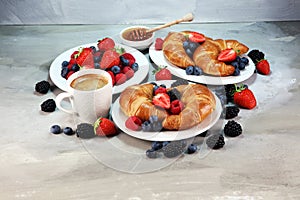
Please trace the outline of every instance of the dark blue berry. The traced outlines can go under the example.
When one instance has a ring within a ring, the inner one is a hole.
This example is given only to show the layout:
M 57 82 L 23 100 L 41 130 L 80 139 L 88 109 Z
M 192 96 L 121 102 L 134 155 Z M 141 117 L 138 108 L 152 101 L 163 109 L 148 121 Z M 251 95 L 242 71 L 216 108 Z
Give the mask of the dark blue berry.
M 66 78 L 67 74 L 68 74 L 69 70 L 66 66 L 65 68 L 62 68 L 61 72 L 61 76 L 64 78 Z
M 240 75 L 240 71 L 239 68 L 236 68 L 233 74 L 233 76 L 237 76 Z
M 121 70 L 119 66 L 116 65 L 112 67 L 111 70 L 114 74 L 119 74 Z
M 72 71 L 76 72 L 80 70 L 80 68 L 77 64 L 73 64 L 71 68 Z
M 67 67 L 69 64 L 69 62 L 67 61 L 63 61 L 62 64 L 62 68 Z
M 170 141 L 165 141 L 162 143 L 163 147 L 164 147 L 170 143 Z
M 160 87 L 157 85 L 156 84 L 153 88 L 153 93 L 155 93 L 155 91 Z
M 134 71 L 135 73 L 139 68 L 139 67 L 138 63 L 134 62 L 136 63 L 133 63 L 131 67 Z
M 60 126 L 58 125 L 53 125 L 52 127 L 51 125 L 50 131 L 51 133 L 56 134 L 60 134 L 62 131 Z
M 151 130 L 151 123 L 148 121 L 144 121 L 146 122 L 143 122 L 142 126 L 142 130 L 146 132 L 152 131 Z
M 197 145 L 193 144 L 190 144 L 188 147 L 187 152 L 188 154 L 192 154 L 196 152 L 197 150 Z
M 63 129 L 63 133 L 70 136 L 71 135 L 73 135 L 75 133 L 72 128 L 68 127 L 66 127 Z
M 242 57 L 241 60 L 241 62 L 245 64 L 246 66 L 249 62 L 249 59 L 246 57 Z
M 189 47 L 189 42 L 188 41 L 184 41 L 183 44 L 183 48 L 186 49 Z
M 236 60 L 238 63 L 241 63 L 241 58 L 238 56 L 237 55 Z
M 100 69 L 100 64 L 98 63 L 94 63 L 94 68 L 96 69 Z
M 193 53 L 197 47 L 197 44 L 193 42 L 190 42 L 189 44 L 189 48 L 190 48 Z
M 158 155 L 158 151 L 157 153 L 156 151 L 152 149 L 148 149 L 146 152 L 146 156 L 149 158 L 157 158 L 159 154 Z
M 120 60 L 122 65 L 124 66 L 128 66 L 129 64 L 129 60 L 125 58 L 122 56 L 120 56 Z
M 157 83 L 153 82 L 151 82 L 149 83 L 155 86 L 157 86 Z
M 167 88 L 165 84 L 161 84 L 160 87 Z
M 239 63 L 237 61 L 233 61 L 231 64 L 233 67 L 238 68 L 239 67 Z
M 244 70 L 246 66 L 246 64 L 242 62 L 240 63 L 238 68 L 240 69 L 238 70 Z
M 157 132 L 161 131 L 163 127 L 162 128 L 162 123 L 158 121 L 157 122 L 151 123 L 151 131 Z
M 94 61 L 95 63 L 99 63 L 101 59 L 101 57 L 99 56 L 94 56 Z
M 156 150 L 155 151 L 159 150 L 163 147 L 163 143 L 158 141 L 153 141 L 155 142 L 152 142 L 151 146 L 152 150 Z
M 196 66 L 195 65 L 193 74 L 197 76 L 204 74 L 203 73 L 202 69 L 200 67 Z
M 188 75 L 192 75 L 194 72 L 194 67 L 192 66 L 188 66 L 186 69 L 186 74 Z
M 152 115 L 152 117 L 151 115 L 149 119 L 150 123 L 158 122 L 158 116 L 157 115 Z
M 191 58 L 193 57 L 193 51 L 189 48 L 187 48 L 186 51 L 187 55 Z
M 97 51 L 95 46 L 90 46 L 90 47 L 94 53 Z

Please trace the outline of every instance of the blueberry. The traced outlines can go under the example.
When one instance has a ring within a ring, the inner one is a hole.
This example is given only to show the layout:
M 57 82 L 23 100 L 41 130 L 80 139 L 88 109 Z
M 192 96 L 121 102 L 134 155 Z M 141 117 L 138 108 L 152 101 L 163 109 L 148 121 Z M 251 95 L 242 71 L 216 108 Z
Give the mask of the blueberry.
M 183 44 L 183 48 L 186 49 L 189 47 L 189 42 L 188 41 L 184 41 Z
M 188 66 L 186 69 L 186 74 L 188 75 L 192 75 L 194 72 L 194 67 L 192 66 Z
M 237 56 L 235 61 L 238 61 L 236 62 L 241 63 L 241 58 L 238 56 Z
M 203 72 L 201 68 L 197 66 L 196 67 L 195 65 L 193 74 L 198 76 L 203 74 Z
M 157 132 L 161 131 L 163 127 L 162 126 L 161 122 L 157 121 L 158 122 L 151 123 L 151 131 Z
M 71 135 L 73 135 L 75 133 L 72 128 L 68 127 L 66 127 L 63 129 L 63 133 L 70 136 Z
M 197 150 L 197 146 L 194 144 L 190 144 L 187 149 L 187 153 L 190 154 L 192 154 L 196 152 Z
M 80 68 L 77 64 L 73 64 L 71 68 L 72 71 L 76 72 L 80 70 Z
M 155 93 L 155 91 L 160 87 L 157 85 L 156 84 L 153 88 L 153 93 Z
M 163 147 L 167 146 L 170 142 L 171 141 L 165 141 L 162 143 Z
M 90 46 L 90 47 L 95 54 L 96 51 L 96 47 L 94 46 Z
M 241 62 L 245 64 L 246 66 L 249 62 L 249 59 L 246 57 L 242 57 L 241 60 Z
M 152 115 L 152 117 L 151 115 L 149 119 L 150 123 L 158 122 L 158 116 L 157 115 Z
M 165 84 L 161 84 L 160 87 L 167 88 Z
M 149 158 L 157 158 L 158 156 L 158 152 L 156 152 L 156 151 L 152 149 L 148 149 L 146 152 L 146 156 Z
M 131 67 L 134 71 L 135 73 L 139 68 L 139 67 L 138 63 L 134 62 L 136 63 L 133 63 Z
M 240 75 L 240 71 L 239 68 L 236 68 L 233 74 L 233 76 L 237 76 Z
M 148 121 L 144 121 L 146 122 L 143 122 L 142 126 L 142 130 L 146 132 L 152 131 L 151 130 L 151 123 Z
M 66 78 L 67 74 L 68 74 L 69 70 L 66 66 L 65 68 L 62 68 L 61 72 L 61 76 L 64 78 Z
M 153 82 L 151 82 L 149 83 L 155 86 L 157 86 L 157 83 Z
M 188 48 L 185 50 L 188 56 L 192 58 L 193 56 L 193 51 L 189 48 Z
M 50 131 L 51 133 L 55 134 L 59 134 L 63 131 L 61 131 L 61 127 L 58 125 L 53 125 L 52 127 L 51 125 Z
M 112 67 L 111 70 L 114 74 L 119 74 L 120 72 L 120 67 L 116 65 Z
M 125 58 L 122 56 L 120 56 L 120 60 L 122 65 L 124 66 L 128 66 L 129 64 L 129 60 Z
M 233 67 L 238 68 L 239 67 L 239 63 L 237 61 L 233 61 L 231 64 Z
M 163 147 L 163 143 L 158 141 L 153 141 L 155 142 L 152 142 L 151 146 L 152 150 L 156 150 L 155 151 L 159 150 Z
M 96 69 L 100 69 L 100 64 L 98 63 L 94 63 L 94 68 Z
M 63 60 L 62 65 L 63 68 L 68 66 L 69 64 L 69 62 L 68 61 L 64 61 Z
M 194 52 L 197 47 L 197 44 L 193 42 L 190 42 L 189 45 L 190 50 L 193 52 Z
M 240 69 L 238 70 L 244 70 L 246 66 L 246 64 L 242 62 L 240 63 L 238 68 Z
M 95 63 L 99 63 L 101 59 L 101 57 L 99 56 L 94 56 L 94 61 Z

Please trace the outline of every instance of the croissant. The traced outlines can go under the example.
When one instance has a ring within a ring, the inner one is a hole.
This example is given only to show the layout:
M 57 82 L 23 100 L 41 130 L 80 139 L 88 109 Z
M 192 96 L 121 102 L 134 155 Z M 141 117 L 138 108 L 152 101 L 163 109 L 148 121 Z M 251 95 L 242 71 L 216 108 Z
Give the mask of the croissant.
M 216 103 L 214 96 L 208 88 L 202 85 L 198 84 L 182 85 L 175 87 L 181 94 L 181 100 L 185 106 L 183 110 L 177 115 L 171 115 L 165 110 L 152 104 L 153 90 L 153 84 L 143 84 L 141 85 L 136 85 L 127 87 L 121 94 L 119 101 L 121 110 L 128 116 L 136 116 L 144 120 L 149 120 L 150 115 L 157 115 L 159 119 L 162 123 L 163 128 L 169 130 L 182 130 L 190 128 L 198 124 L 205 119 L 208 115 L 214 111 Z M 171 90 L 172 88 L 167 89 Z
M 235 70 L 235 69 L 232 65 L 222 62 L 218 61 L 217 57 L 221 51 L 227 49 L 227 48 L 231 48 L 237 52 L 237 56 L 245 53 L 248 51 L 248 47 L 241 43 L 240 43 L 236 40 L 223 40 L 221 39 L 213 40 L 209 38 L 206 38 L 205 42 L 198 47 L 195 51 L 193 55 L 193 59 L 195 63 L 195 65 L 201 67 L 204 72 L 211 75 L 220 76 L 228 76 L 233 74 Z
M 183 48 L 183 43 L 186 39 L 185 35 L 183 33 L 177 32 L 170 32 L 165 39 L 162 47 L 163 53 L 167 60 L 172 64 L 181 68 L 185 68 L 189 66 L 194 66 L 195 64 L 193 60 L 189 57 L 185 51 L 184 46 Z

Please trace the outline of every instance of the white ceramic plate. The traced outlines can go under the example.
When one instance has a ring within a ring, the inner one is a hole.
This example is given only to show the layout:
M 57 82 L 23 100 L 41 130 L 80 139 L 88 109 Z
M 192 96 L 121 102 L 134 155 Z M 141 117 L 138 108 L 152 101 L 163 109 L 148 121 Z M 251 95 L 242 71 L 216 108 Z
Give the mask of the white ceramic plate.
M 163 54 L 163 51 L 159 51 L 155 50 L 154 44 L 152 44 L 149 49 L 149 54 L 154 63 L 159 66 L 167 66 L 167 67 L 171 72 L 173 74 L 176 76 L 183 78 L 187 80 L 199 83 L 207 84 L 212 85 L 223 85 L 230 84 L 239 83 L 251 77 L 254 72 L 255 68 L 254 64 L 248 56 L 249 62 L 249 63 L 244 70 L 241 70 L 239 76 L 234 76 L 220 77 L 204 75 L 199 76 L 191 75 L 187 75 L 184 69 L 182 69 L 172 64 L 167 61 Z M 247 57 L 246 55 L 243 56 Z
M 124 84 L 114 86 L 113 91 L 114 95 L 121 92 L 127 87 L 131 85 L 140 83 L 144 80 L 148 73 L 149 69 L 149 63 L 146 57 L 139 51 L 131 47 L 116 43 L 116 46 L 125 48 L 125 51 L 130 53 L 135 57 L 136 61 L 139 65 L 139 69 L 135 73 L 133 77 L 125 82 Z M 57 57 L 55 59 L 52 63 L 49 70 L 50 76 L 51 79 L 56 86 L 62 90 L 66 91 L 67 88 L 66 81 L 61 75 L 61 65 L 64 60 L 69 61 L 70 57 L 70 55 L 81 47 L 88 47 L 93 46 L 97 47 L 97 43 L 92 43 L 88 44 L 84 44 L 70 49 L 64 52 Z
M 222 112 L 222 108 L 221 103 L 218 97 L 214 94 L 216 101 L 216 109 L 199 124 L 189 129 L 178 131 L 171 131 L 151 132 L 137 131 L 133 131 L 125 127 L 125 122 L 128 117 L 124 113 L 120 108 L 119 97 L 115 102 L 112 107 L 112 117 L 116 125 L 124 132 L 129 135 L 140 139 L 152 141 L 172 141 L 185 139 L 193 137 L 211 128 L 219 119 Z M 168 88 L 174 80 L 169 81 L 155 81 L 159 84 L 165 84 Z

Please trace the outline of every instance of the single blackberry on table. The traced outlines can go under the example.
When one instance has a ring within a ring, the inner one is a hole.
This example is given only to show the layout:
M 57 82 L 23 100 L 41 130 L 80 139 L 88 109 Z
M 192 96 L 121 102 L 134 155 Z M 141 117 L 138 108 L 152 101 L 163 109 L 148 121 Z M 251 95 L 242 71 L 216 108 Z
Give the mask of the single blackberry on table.
M 248 55 L 254 63 L 255 64 L 259 61 L 263 59 L 264 59 L 264 53 L 256 49 L 252 50 L 248 53 Z
M 162 151 L 165 157 L 169 158 L 173 158 L 178 156 L 185 152 L 187 144 L 186 141 L 182 140 L 178 141 L 173 141 L 169 143 L 165 146 L 162 149 Z
M 176 87 L 180 85 L 188 85 L 189 83 L 187 80 L 183 79 L 179 79 L 177 80 L 171 84 L 171 87 Z
M 235 105 L 230 105 L 232 106 L 227 106 L 225 109 L 225 119 L 231 119 L 237 116 L 238 116 L 239 111 L 240 111 L 239 107 L 238 107 Z
M 181 97 L 181 96 L 180 92 L 175 88 L 172 89 L 167 92 L 168 96 L 169 94 L 170 100 L 171 102 L 178 99 L 179 101 Z
M 52 99 L 48 99 L 42 103 L 41 106 L 41 110 L 45 112 L 51 112 L 55 111 L 56 107 L 56 104 L 54 100 Z
M 227 102 L 233 102 L 233 95 L 236 90 L 236 88 L 234 84 L 227 84 L 229 85 L 225 85 L 225 95 L 226 93 Z
M 224 136 L 220 134 L 215 134 L 211 135 L 211 136 L 207 138 L 206 143 L 209 148 L 213 149 L 217 150 L 215 149 L 219 149 L 221 148 L 225 145 Z
M 54 134 L 60 134 L 62 131 L 60 126 L 58 125 L 54 125 L 50 127 L 50 132 Z
M 63 133 L 69 136 L 73 135 L 75 133 L 71 127 L 66 127 L 63 129 Z
M 36 83 L 35 87 L 35 91 L 42 94 L 45 94 L 49 91 L 50 87 L 50 83 L 48 81 L 42 80 L 44 81 L 41 81 L 37 83 Z
M 82 123 L 78 124 L 75 132 L 77 137 L 84 139 L 88 139 L 92 138 L 96 136 L 94 130 L 94 126 L 92 124 L 86 123 Z
M 242 128 L 240 124 L 233 120 L 231 120 L 227 122 L 224 127 L 224 133 L 225 135 L 230 137 L 234 137 L 238 136 L 242 134 Z

